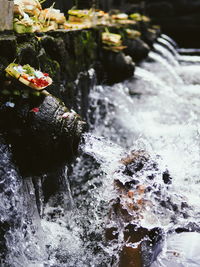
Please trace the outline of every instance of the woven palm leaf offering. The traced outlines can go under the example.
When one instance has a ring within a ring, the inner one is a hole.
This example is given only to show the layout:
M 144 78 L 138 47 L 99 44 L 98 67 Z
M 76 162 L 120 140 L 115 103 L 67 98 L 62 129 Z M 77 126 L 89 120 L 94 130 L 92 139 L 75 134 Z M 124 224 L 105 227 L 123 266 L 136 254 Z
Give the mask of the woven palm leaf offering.
M 31 16 L 38 16 L 40 13 L 42 9 L 40 2 L 37 0 L 14 0 L 14 14 L 24 15 L 22 14 L 25 13 Z
M 14 19 L 13 26 L 14 30 L 18 33 L 25 33 L 42 32 L 46 32 L 52 30 L 56 30 L 62 28 L 64 28 L 64 24 L 66 21 L 64 14 L 60 12 L 60 10 L 53 8 L 53 5 L 50 7 L 43 10 L 42 9 L 40 2 L 37 0 L 14 0 Z
M 84 9 L 82 10 L 68 10 L 68 16 L 69 16 L 68 20 L 65 24 L 64 27 L 66 29 L 81 29 L 90 28 L 92 25 L 92 19 L 94 14 L 93 10 L 90 10 Z
M 117 14 L 113 14 L 111 17 L 111 18 L 114 23 L 121 24 L 135 24 L 135 21 L 128 19 L 128 15 L 125 13 L 119 13 Z
M 64 28 L 64 24 L 66 21 L 66 19 L 63 13 L 61 13 L 59 9 L 56 9 L 52 7 L 48 8 L 47 8 L 43 10 L 42 10 L 39 16 L 39 21 L 41 22 L 42 26 L 42 31 L 46 32 L 47 31 L 60 29 Z
M 68 10 L 69 20 L 71 22 L 77 22 L 81 23 L 87 21 L 91 19 L 91 11 L 86 9 L 82 10 Z
M 42 31 L 41 24 L 41 23 L 38 18 L 39 15 L 42 9 L 41 5 L 40 5 L 39 1 L 35 0 L 14 0 L 14 16 L 13 27 L 14 31 L 20 34 L 23 33 L 32 33 L 38 31 Z
M 34 27 L 34 22 L 29 18 L 30 19 L 22 18 L 24 19 L 19 19 L 15 18 L 13 22 L 13 27 L 14 31 L 20 34 L 23 33 L 31 33 L 35 32 Z
M 44 89 L 48 86 L 52 84 L 52 80 L 47 73 L 44 73 L 38 70 L 36 70 L 28 64 L 24 65 L 23 66 L 15 63 L 11 63 L 5 70 L 8 76 L 12 77 L 18 80 L 18 81 L 31 88 L 39 91 Z
M 140 32 L 136 30 L 130 29 L 126 29 L 125 31 L 128 38 L 131 39 L 135 40 L 136 39 L 140 37 L 141 36 L 141 32 Z
M 131 19 L 138 22 L 142 21 L 146 22 L 150 22 L 150 18 L 146 16 L 142 15 L 139 13 L 133 13 L 128 17 Z
M 110 19 L 109 14 L 101 10 L 95 10 L 94 14 L 95 18 L 95 24 L 98 26 L 106 26 L 110 25 Z
M 107 32 L 103 32 L 102 35 L 102 43 L 104 44 L 103 48 L 107 50 L 110 50 L 114 52 L 119 52 L 126 48 L 126 46 L 123 46 L 122 43 L 121 35 L 120 34 L 116 34 Z
M 90 28 L 92 26 L 89 24 L 85 23 L 71 22 L 67 21 L 64 25 L 64 29 L 67 30 L 78 30 Z

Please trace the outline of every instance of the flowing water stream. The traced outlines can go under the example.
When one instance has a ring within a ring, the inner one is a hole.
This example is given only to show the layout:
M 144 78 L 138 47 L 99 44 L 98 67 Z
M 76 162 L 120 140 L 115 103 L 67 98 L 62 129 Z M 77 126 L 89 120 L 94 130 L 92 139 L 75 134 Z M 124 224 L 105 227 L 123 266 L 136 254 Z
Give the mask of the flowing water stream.
M 92 89 L 90 95 L 91 108 L 88 116 L 90 123 L 90 132 L 85 134 L 81 147 L 81 154 L 68 175 L 65 169 L 65 176 L 69 175 L 72 193 L 68 187 L 67 194 L 69 200 L 71 193 L 74 199 L 70 201 L 70 208 L 66 209 L 65 205 L 55 206 L 50 202 L 45 208 L 45 212 L 41 224 L 41 228 L 43 232 L 42 245 L 47 248 L 47 254 L 37 260 L 30 260 L 21 266 L 83 267 L 118 266 L 120 252 L 125 244 L 124 233 L 125 222 L 112 219 L 109 214 L 112 207 L 111 202 L 119 196 L 114 187 L 114 180 L 118 180 L 123 184 L 131 180 L 124 173 L 124 166 L 120 160 L 132 151 L 144 151 L 149 155 L 150 159 L 148 167 L 132 175 L 131 179 L 137 180 L 151 189 L 145 196 L 146 203 L 150 203 L 141 211 L 142 215 L 139 220 L 133 217 L 132 223 L 147 229 L 153 229 L 158 228 L 162 230 L 163 244 L 164 249 L 154 266 L 172 266 L 183 267 L 199 266 L 193 252 L 183 265 L 179 258 L 173 265 L 168 264 L 167 246 L 169 237 L 175 233 L 177 229 L 183 229 L 191 231 L 200 231 L 200 141 L 200 124 L 199 120 L 200 112 L 200 57 L 180 56 L 177 51 L 175 42 L 167 36 L 162 35 L 147 59 L 136 68 L 134 77 L 124 82 L 110 86 L 97 86 Z M 117 226 L 118 238 L 110 241 L 105 239 L 105 229 Z M 163 184 L 163 174 L 167 169 L 172 179 L 172 184 Z M 184 237 L 190 242 L 196 238 Z M 174 250 L 172 239 L 170 249 Z M 154 177 L 153 181 L 146 177 Z

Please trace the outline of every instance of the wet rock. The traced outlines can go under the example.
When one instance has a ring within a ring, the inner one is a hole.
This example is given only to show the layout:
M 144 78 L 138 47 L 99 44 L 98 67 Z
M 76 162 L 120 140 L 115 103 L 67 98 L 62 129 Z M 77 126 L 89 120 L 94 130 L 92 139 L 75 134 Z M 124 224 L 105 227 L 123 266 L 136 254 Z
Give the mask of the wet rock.
M 124 246 L 121 252 L 120 257 L 120 261 L 119 266 L 121 267 L 125 266 L 130 267 L 145 267 L 150 266 L 150 265 L 155 259 L 160 252 L 162 247 L 161 245 L 162 243 L 162 231 L 158 228 L 156 228 L 149 230 L 148 229 L 131 224 L 130 224 L 126 226 L 124 236 L 125 240 L 128 244 Z M 134 245 L 134 243 L 136 244 L 138 245 Z
M 37 59 L 38 54 L 35 46 L 33 42 L 32 43 L 26 42 L 25 43 L 19 44 L 18 43 L 16 54 L 18 62 L 22 65 L 27 64 L 27 61 L 31 66 L 36 67 L 39 65 L 38 58 Z
M 146 210 L 151 209 L 153 203 L 151 201 L 148 197 L 149 192 L 157 197 L 158 187 L 153 185 L 153 180 L 156 185 L 156 173 L 159 173 L 159 167 L 157 162 L 150 157 L 147 152 L 140 150 L 142 151 L 133 151 L 128 155 L 120 160 L 125 167 L 122 172 L 121 175 L 126 175 L 125 181 L 121 180 L 120 179 L 120 172 L 116 174 L 119 179 L 114 179 L 114 187 L 118 196 L 110 202 L 109 222 L 114 227 L 109 227 L 106 231 L 106 236 L 108 240 L 123 239 L 120 256 L 119 266 L 149 266 L 155 259 L 160 251 L 161 251 L 163 238 L 163 232 L 161 228 L 155 227 L 146 228 L 140 225 L 140 220 L 142 220 Z M 171 182 L 170 176 L 167 170 L 162 173 L 163 185 Z M 146 171 L 153 174 L 146 177 L 147 181 L 140 182 L 140 175 L 143 177 Z M 170 199 L 165 199 L 166 203 L 171 203 L 169 209 L 171 209 L 172 203 Z M 161 189 L 159 189 L 159 196 L 162 195 Z M 150 183 L 147 182 L 149 179 Z
M 160 34 L 160 30 L 159 29 L 147 28 L 143 31 L 142 38 L 142 39 L 147 45 L 148 43 L 149 47 L 152 47 L 154 42 L 155 42 L 157 38 Z
M 116 83 L 129 78 L 133 76 L 135 68 L 135 65 L 130 56 L 125 56 L 125 54 L 120 52 L 121 53 L 118 53 L 110 51 L 103 51 L 102 54 L 102 62 L 105 73 L 106 79 L 109 84 L 111 84 Z
M 40 185 L 40 189 L 42 192 L 44 202 L 43 203 L 44 205 L 48 203 L 48 206 L 52 208 L 51 212 L 47 215 L 51 217 L 51 218 L 64 216 L 64 212 L 71 210 L 73 207 L 73 201 L 71 193 L 70 186 L 68 178 L 68 169 L 65 165 L 63 168 L 60 168 L 43 176 L 43 177 L 42 181 Z
M 12 61 L 14 56 L 15 56 L 16 46 L 17 42 L 16 37 L 15 35 L 11 33 L 9 34 L 1 33 L 0 38 L 0 56 L 5 58 L 6 60 L 11 61 Z
M 128 47 L 124 50 L 124 53 L 131 56 L 134 62 L 138 62 L 145 58 L 148 54 L 150 50 L 150 48 L 145 42 L 138 38 L 139 39 L 134 40 L 130 40 L 130 39 L 125 40 L 124 45 Z
M 48 89 L 50 93 L 61 99 L 68 107 L 73 109 L 85 118 L 88 110 L 88 96 L 90 89 L 93 85 L 93 81 L 87 71 L 93 67 L 97 73 L 97 83 L 107 82 L 112 83 L 124 80 L 132 76 L 134 71 L 133 63 L 122 53 L 113 53 L 110 51 L 101 52 L 101 29 L 89 29 L 80 31 L 71 31 L 67 32 L 62 30 L 54 32 L 31 34 L 2 34 L 0 38 L 0 57 L 1 61 L 0 70 L 0 85 L 4 79 L 4 68 L 11 62 L 15 60 L 20 64 L 29 64 L 34 67 L 48 73 L 54 81 L 53 85 Z M 137 51 L 135 54 L 136 59 L 142 59 L 142 55 L 146 55 L 144 44 L 142 41 L 138 41 L 134 47 Z M 113 31 L 124 33 L 123 26 L 118 29 L 113 27 Z M 144 24 L 142 32 L 146 31 L 148 25 Z M 136 26 L 140 28 L 141 25 Z M 80 103 L 82 101 L 85 103 Z
M 52 59 L 57 61 L 62 67 L 65 62 L 66 64 L 66 54 L 65 43 L 63 39 L 61 37 L 55 38 L 53 36 L 49 36 L 45 35 L 45 36 L 41 38 L 41 44 L 48 56 Z
M 9 142 L 12 143 L 12 147 L 15 158 L 21 170 L 26 173 L 37 173 L 43 172 L 46 170 L 56 168 L 56 166 L 62 166 L 63 163 L 71 161 L 76 152 L 84 126 L 84 124 L 76 113 L 68 110 L 62 102 L 56 98 L 50 95 L 45 96 L 33 97 L 30 99 L 16 99 L 15 106 L 14 108 L 5 107 L 1 111 L 1 125 L 6 133 Z M 6 117 L 9 121 L 5 120 Z

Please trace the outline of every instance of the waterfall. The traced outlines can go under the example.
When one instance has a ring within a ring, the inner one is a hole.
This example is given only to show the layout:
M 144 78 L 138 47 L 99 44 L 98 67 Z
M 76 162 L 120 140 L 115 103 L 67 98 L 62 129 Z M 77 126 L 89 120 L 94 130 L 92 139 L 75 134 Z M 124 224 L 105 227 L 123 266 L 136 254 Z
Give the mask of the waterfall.
M 165 39 L 166 40 L 170 43 L 176 48 L 178 48 L 178 46 L 176 42 L 170 37 L 164 34 L 161 34 L 161 38 Z
M 182 64 L 187 65 L 198 65 L 200 62 L 200 56 L 195 56 L 183 55 L 179 55 L 179 60 Z
M 159 237 L 158 248 L 148 246 L 148 240 L 144 240 L 145 262 L 144 266 L 149 266 L 156 259 L 152 266 L 160 266 L 169 260 L 166 252 L 174 249 L 173 237 L 177 235 L 177 229 L 184 229 L 188 231 L 200 231 L 199 199 L 200 195 L 200 125 L 199 121 L 200 111 L 200 101 L 199 97 L 200 87 L 200 71 L 199 58 L 191 56 L 190 65 L 184 65 L 182 56 L 178 54 L 176 43 L 166 35 L 162 35 L 159 44 L 154 45 L 154 51 L 150 52 L 147 60 L 136 66 L 134 77 L 126 81 L 111 86 L 97 85 L 90 89 L 90 109 L 88 113 L 88 118 L 90 129 L 83 137 L 79 156 L 70 168 L 63 166 L 62 171 L 55 171 L 54 176 L 58 176 L 59 184 L 46 174 L 41 177 L 29 177 L 24 183 L 17 171 L 12 165 L 8 171 L 8 178 L 14 186 L 7 196 L 0 194 L 4 205 L 0 205 L 2 217 L 13 222 L 7 213 L 5 207 L 15 206 L 16 214 L 20 217 L 19 224 L 12 228 L 6 241 L 12 253 L 8 260 L 9 266 L 65 266 L 70 267 L 79 266 L 83 267 L 94 266 L 119 266 L 120 257 L 125 245 L 138 246 L 126 239 L 127 230 L 132 226 Z M 38 187 L 46 187 L 51 193 L 40 197 L 45 199 L 40 218 L 36 208 L 35 190 L 40 195 L 38 189 L 33 182 L 33 178 L 38 179 Z M 126 162 L 131 155 L 137 155 L 142 160 L 143 167 L 132 164 L 129 170 Z M 119 205 L 131 207 L 133 194 L 135 203 L 139 205 L 123 217 Z M 25 192 L 33 192 L 25 198 L 28 199 L 24 209 L 23 199 L 20 195 L 21 188 L 26 188 Z M 3 145 L 2 151 L 3 163 L 8 164 L 9 154 Z M 26 236 L 26 248 L 20 247 L 19 251 L 15 251 L 18 241 L 21 246 L 21 240 Z M 192 257 L 195 263 L 195 253 L 189 256 L 189 264 Z M 107 238 L 110 229 L 113 230 L 111 239 Z M 46 183 L 47 178 L 52 183 L 49 189 Z M 34 216 L 30 223 L 29 212 Z M 117 205 L 119 213 L 113 212 Z M 133 193 L 130 189 L 136 189 Z M 193 240 L 191 236 L 187 240 Z M 163 240 L 163 250 L 161 244 Z
M 175 68 L 171 65 L 170 65 L 168 61 L 160 55 L 154 52 L 150 52 L 149 57 L 151 59 L 160 63 L 160 67 L 163 68 L 163 72 L 159 74 L 162 75 L 163 80 L 164 79 L 167 79 L 172 85 L 174 82 L 179 83 L 183 83 L 182 79 L 181 78 L 176 72 L 177 72 L 176 68 Z M 152 68 L 149 63 L 148 65 L 149 71 Z M 164 72 L 164 71 L 166 72 L 167 71 L 169 75 L 169 78 Z M 171 77 L 175 78 L 174 79 L 173 82 Z
M 198 97 L 200 88 L 198 79 L 199 67 L 195 64 L 189 67 L 184 65 L 178 57 L 180 64 L 176 66 L 170 65 L 168 61 L 160 55 L 151 52 L 149 56 L 153 61 L 149 61 L 136 68 L 134 78 L 121 84 L 117 84 L 111 87 L 105 86 L 98 86 L 91 93 L 91 102 L 94 110 L 97 105 L 95 116 L 97 118 L 93 132 L 97 136 L 103 136 L 113 142 L 108 148 L 104 143 L 106 139 L 97 140 L 103 143 L 95 147 L 95 138 L 87 142 L 91 143 L 89 151 L 86 144 L 85 152 L 90 154 L 99 162 L 104 171 L 106 186 L 106 190 L 110 185 L 110 173 L 112 173 L 114 168 L 118 169 L 117 164 L 111 164 L 110 158 L 115 160 L 117 154 L 121 154 L 121 148 L 137 150 L 142 149 L 148 152 L 152 158 L 156 158 L 156 155 L 160 155 L 159 164 L 159 173 L 157 173 L 157 180 L 161 187 L 163 192 L 162 199 L 171 199 L 176 207 L 175 215 L 171 211 L 166 209 L 162 212 L 158 200 L 153 195 L 149 196 L 154 207 L 151 211 L 143 214 L 143 220 L 139 221 L 141 226 L 149 228 L 162 226 L 166 234 L 178 228 L 183 228 L 188 229 L 190 224 L 190 231 L 199 225 L 199 179 L 198 174 L 200 170 L 199 162 L 200 158 L 199 139 L 199 124 L 198 120 L 200 103 Z M 168 190 L 163 186 L 159 175 L 167 166 L 173 178 L 172 184 Z M 123 236 L 116 245 L 114 242 L 113 247 L 104 247 L 104 251 L 111 256 L 116 255 L 116 251 L 120 250 L 120 246 L 123 242 Z M 147 182 L 144 172 L 140 178 Z M 100 155 L 104 150 L 104 163 Z M 113 148 L 119 145 L 119 152 Z M 182 208 L 187 202 L 188 207 Z M 164 255 L 164 261 L 161 257 L 163 264 L 166 260 Z M 121 176 L 122 181 L 127 178 Z M 106 161 L 106 168 L 103 167 Z M 101 107 L 97 106 L 100 102 Z M 109 194 L 105 191 L 108 198 Z
M 170 94 L 175 96 L 175 94 L 173 90 L 170 86 L 167 85 L 167 83 L 153 73 L 138 66 L 135 72 L 135 78 L 138 79 L 138 83 L 141 83 L 142 81 L 146 82 L 145 90 L 147 87 L 147 91 L 149 87 L 149 86 L 157 88 L 161 87 L 163 90 L 158 93 L 162 93 L 160 94 L 166 93 L 170 93 Z M 151 89 L 149 91 L 151 91 L 151 95 L 153 93 Z M 143 94 L 144 94 L 146 90 L 144 91 L 143 89 Z M 157 93 L 159 92 L 157 91 L 155 92 Z
M 177 59 L 178 59 L 180 55 L 179 54 L 177 50 L 174 46 L 175 45 L 173 45 L 167 40 L 161 37 L 160 36 L 157 40 L 157 42 L 163 45 L 165 46 L 163 47 L 167 47 L 175 57 Z
M 161 45 L 157 43 L 156 42 L 153 46 L 154 50 L 160 54 L 161 54 L 163 58 L 166 58 L 169 63 L 173 66 L 176 66 L 176 68 L 179 64 L 178 60 L 176 58 L 168 49 Z

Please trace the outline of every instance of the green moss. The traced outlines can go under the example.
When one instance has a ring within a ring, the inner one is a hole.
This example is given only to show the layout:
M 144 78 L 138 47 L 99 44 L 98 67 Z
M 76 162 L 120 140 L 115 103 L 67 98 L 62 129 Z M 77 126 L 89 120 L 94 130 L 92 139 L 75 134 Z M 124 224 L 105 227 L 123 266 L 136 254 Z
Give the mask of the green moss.
M 5 69 L 8 65 L 9 63 L 7 59 L 3 57 L 0 57 L 0 79 L 2 79 L 5 75 Z
M 23 65 L 28 64 L 35 68 L 37 68 L 39 67 L 38 60 L 38 51 L 35 45 L 35 43 L 24 42 L 24 43 L 17 44 L 16 53 L 16 62 Z
M 23 52 L 24 50 L 29 49 L 35 50 L 35 48 L 34 44 L 28 43 L 30 42 L 24 42 L 26 43 L 17 44 L 16 53 L 19 57 Z
M 44 72 L 48 73 L 49 75 L 53 80 L 54 81 L 59 81 L 60 79 L 60 65 L 56 60 L 52 60 L 51 58 L 44 54 L 44 55 L 39 58 L 40 66 L 41 71 Z
M 90 67 L 90 66 L 93 62 L 95 59 L 97 45 L 95 41 L 95 39 L 93 35 L 93 32 L 89 30 L 83 30 L 83 32 L 82 30 L 78 36 L 77 35 L 74 41 L 75 49 L 75 55 L 78 60 L 77 61 L 77 65 L 79 65 L 79 67 L 77 66 L 80 71 L 85 70 Z M 81 66 L 81 70 L 80 68 Z

